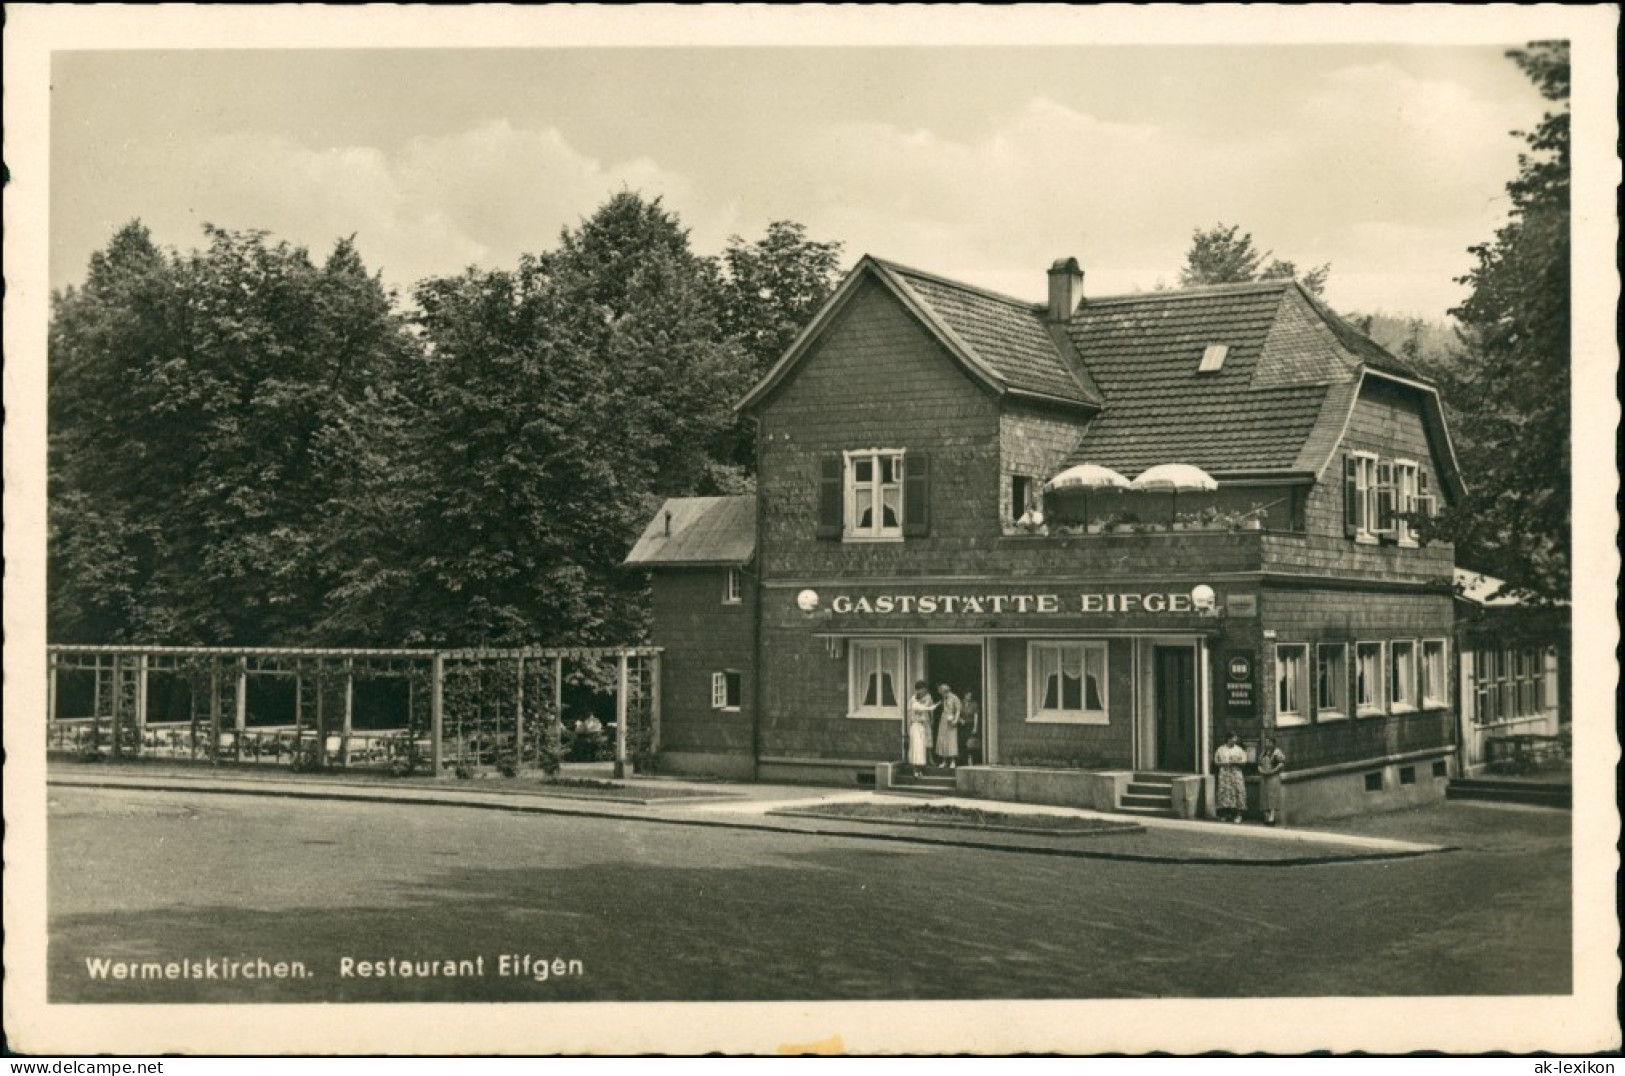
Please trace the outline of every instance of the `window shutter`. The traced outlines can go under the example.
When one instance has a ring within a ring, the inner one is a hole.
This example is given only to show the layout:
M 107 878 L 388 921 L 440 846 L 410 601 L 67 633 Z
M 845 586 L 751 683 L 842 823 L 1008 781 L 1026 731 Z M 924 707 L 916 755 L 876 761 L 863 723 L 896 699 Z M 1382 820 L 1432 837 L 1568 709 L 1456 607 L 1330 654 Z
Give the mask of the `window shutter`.
M 819 487 L 818 516 L 816 538 L 840 538 L 843 530 L 844 478 L 843 458 L 837 454 L 821 456 Z
M 1417 480 L 1418 498 L 1417 511 L 1420 515 L 1431 518 L 1437 514 L 1436 502 L 1430 489 L 1428 473 L 1419 469 L 1417 473 Z
M 930 531 L 930 476 L 929 457 L 922 453 L 910 452 L 905 455 L 903 533 L 905 537 L 919 537 L 928 535 Z
M 1360 499 L 1357 478 L 1358 460 L 1352 455 L 1345 455 L 1345 487 L 1344 491 L 1345 509 L 1345 536 L 1354 537 L 1360 529 Z

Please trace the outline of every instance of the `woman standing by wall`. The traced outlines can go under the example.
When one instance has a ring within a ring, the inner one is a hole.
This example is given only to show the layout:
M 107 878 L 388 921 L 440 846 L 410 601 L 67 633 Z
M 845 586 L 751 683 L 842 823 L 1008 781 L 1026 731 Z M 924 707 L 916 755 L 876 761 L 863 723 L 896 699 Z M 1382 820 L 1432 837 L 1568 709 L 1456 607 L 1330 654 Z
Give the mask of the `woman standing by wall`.
M 1232 733 L 1214 755 L 1217 768 L 1217 787 L 1216 794 L 1217 814 L 1221 820 L 1240 824 L 1246 800 L 1245 782 L 1242 773 L 1242 767 L 1247 761 L 1246 750 L 1240 746 L 1238 734 Z
M 1278 748 L 1274 737 L 1266 737 L 1260 750 L 1257 763 L 1261 781 L 1261 804 L 1266 825 L 1273 826 L 1277 824 L 1277 814 L 1283 812 L 1283 773 L 1286 762 L 1285 754 Z

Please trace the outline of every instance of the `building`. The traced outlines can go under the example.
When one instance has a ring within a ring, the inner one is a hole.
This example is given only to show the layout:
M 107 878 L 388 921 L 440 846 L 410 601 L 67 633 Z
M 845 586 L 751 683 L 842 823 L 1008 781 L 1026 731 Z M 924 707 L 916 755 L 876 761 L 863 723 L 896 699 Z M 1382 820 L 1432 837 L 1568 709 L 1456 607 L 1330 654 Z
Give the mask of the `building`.
M 1533 608 L 1505 590 L 1501 580 L 1458 567 L 1456 571 L 1456 642 L 1459 665 L 1460 771 L 1469 777 L 1493 771 L 1527 771 L 1545 763 L 1566 764 L 1572 720 L 1570 618 L 1568 606 Z
M 1214 747 L 1233 731 L 1255 752 L 1262 734 L 1276 735 L 1290 761 L 1289 799 L 1295 820 L 1438 799 L 1454 762 L 1456 720 L 1450 697 L 1453 549 L 1417 540 L 1416 522 L 1464 490 L 1435 389 L 1288 280 L 1089 298 L 1076 260 L 1054 263 L 1046 303 L 1028 303 L 865 256 L 784 356 L 737 406 L 757 421 L 758 481 L 755 497 L 671 500 L 647 527 L 627 564 L 652 571 L 655 643 L 664 648 L 662 760 L 669 770 L 849 784 L 890 778 L 904 745 L 903 707 L 917 679 L 978 693 L 985 718 L 984 764 L 957 772 L 960 790 L 1025 800 L 1208 811 Z M 1217 483 L 1210 493 L 1053 489 L 1053 477 L 1083 463 L 1133 478 L 1161 465 L 1182 464 Z

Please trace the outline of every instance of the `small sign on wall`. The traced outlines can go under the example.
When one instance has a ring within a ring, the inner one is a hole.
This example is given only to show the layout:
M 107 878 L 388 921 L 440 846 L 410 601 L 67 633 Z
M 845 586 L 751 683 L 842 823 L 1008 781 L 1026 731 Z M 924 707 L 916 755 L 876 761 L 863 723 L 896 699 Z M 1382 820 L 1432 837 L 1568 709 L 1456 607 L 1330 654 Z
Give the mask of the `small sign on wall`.
M 1225 673 L 1225 692 L 1227 711 L 1232 716 L 1253 716 L 1256 707 L 1254 658 L 1249 652 L 1232 652 L 1226 660 Z
M 1257 594 L 1234 594 L 1227 597 L 1226 602 L 1226 611 L 1229 616 L 1236 617 L 1257 617 Z

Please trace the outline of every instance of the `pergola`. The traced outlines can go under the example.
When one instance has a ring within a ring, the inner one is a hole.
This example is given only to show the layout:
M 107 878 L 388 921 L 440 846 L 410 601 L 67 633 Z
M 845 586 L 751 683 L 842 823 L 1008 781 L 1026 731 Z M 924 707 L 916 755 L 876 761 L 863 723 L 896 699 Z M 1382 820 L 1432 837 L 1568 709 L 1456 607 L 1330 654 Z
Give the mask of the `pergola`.
M 49 645 L 48 738 L 49 748 L 116 757 L 147 755 L 243 762 L 287 761 L 315 766 L 428 766 L 433 774 L 494 764 L 519 770 L 539 762 L 548 743 L 556 749 L 563 731 L 567 682 L 614 691 L 615 774 L 625 775 L 630 749 L 658 750 L 660 649 L 653 647 L 399 649 L 105 645 Z

